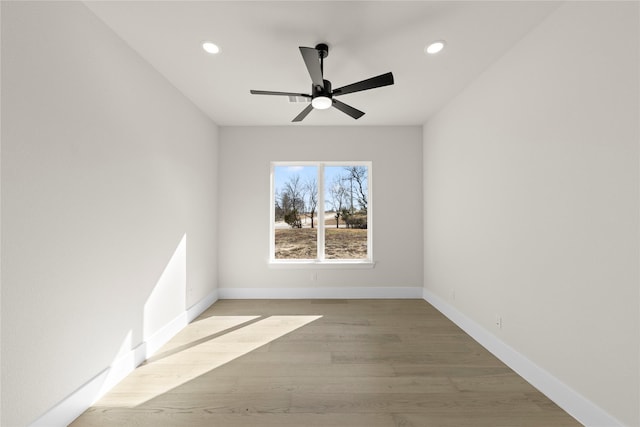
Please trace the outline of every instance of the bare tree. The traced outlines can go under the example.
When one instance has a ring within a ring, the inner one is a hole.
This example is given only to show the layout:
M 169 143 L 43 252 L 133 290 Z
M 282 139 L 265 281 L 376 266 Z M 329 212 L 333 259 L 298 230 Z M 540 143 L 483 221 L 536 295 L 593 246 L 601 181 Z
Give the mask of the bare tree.
M 307 200 L 308 214 L 311 219 L 311 228 L 314 228 L 314 217 L 316 212 L 318 201 L 318 183 L 316 177 L 309 177 L 305 183 L 305 189 L 307 196 Z
M 345 187 L 343 177 L 336 177 L 331 184 L 329 188 L 330 203 L 335 213 L 336 224 L 336 228 L 339 228 L 339 219 L 342 214 L 343 210 L 347 205 L 347 201 L 349 190 Z
M 301 228 L 302 226 L 300 218 L 300 214 L 305 213 L 305 187 L 299 175 L 296 174 L 291 176 L 287 182 L 284 185 L 280 193 L 280 205 L 283 210 L 285 221 L 293 228 Z
M 283 195 L 282 197 L 281 193 L 276 192 L 275 197 L 275 204 L 274 208 L 275 220 L 278 221 L 282 220 L 284 216 L 285 212 L 284 203 L 288 201 L 287 200 L 283 200 Z
M 368 168 L 364 166 L 350 166 L 345 168 L 347 174 L 344 178 L 349 181 L 350 187 L 350 197 L 353 199 L 354 193 L 361 210 L 363 210 L 366 214 L 368 205 L 368 199 L 367 195 L 368 191 L 368 180 L 367 176 Z M 351 202 L 351 208 L 353 208 L 353 200 Z

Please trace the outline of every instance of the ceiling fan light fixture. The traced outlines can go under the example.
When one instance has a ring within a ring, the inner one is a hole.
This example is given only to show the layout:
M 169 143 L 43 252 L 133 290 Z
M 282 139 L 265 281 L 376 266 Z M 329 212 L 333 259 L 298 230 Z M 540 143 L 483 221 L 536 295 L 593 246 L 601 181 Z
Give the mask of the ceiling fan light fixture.
M 317 109 L 321 109 L 321 110 L 330 108 L 332 105 L 332 99 L 328 97 L 324 96 L 318 96 L 312 99 L 312 104 L 313 108 Z
M 202 47 L 207 53 L 212 54 L 216 54 L 220 52 L 220 47 L 214 43 L 209 41 L 206 41 L 202 42 Z
M 425 53 L 431 55 L 436 54 L 440 52 L 444 49 L 445 45 L 445 41 L 443 40 L 438 40 L 431 43 L 425 47 Z
M 323 60 L 328 54 L 328 46 L 322 43 L 313 48 L 300 46 L 299 49 L 312 82 L 310 94 L 301 93 L 258 90 L 251 89 L 249 92 L 254 95 L 269 95 L 295 97 L 302 97 L 310 100 L 311 104 L 306 106 L 291 122 L 299 122 L 304 120 L 313 109 L 327 109 L 333 107 L 354 119 L 362 117 L 365 113 L 334 98 L 348 94 L 377 88 L 394 84 L 393 74 L 390 72 L 363 80 L 332 90 L 331 82 L 324 78 Z

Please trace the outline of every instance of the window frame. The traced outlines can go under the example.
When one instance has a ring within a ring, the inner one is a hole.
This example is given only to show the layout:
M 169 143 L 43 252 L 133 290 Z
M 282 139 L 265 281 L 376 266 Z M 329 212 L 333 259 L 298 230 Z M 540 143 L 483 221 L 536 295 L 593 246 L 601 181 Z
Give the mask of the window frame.
M 372 268 L 376 265 L 373 256 L 373 217 L 372 176 L 373 161 L 271 161 L 270 165 L 269 228 L 269 266 L 276 268 L 306 268 L 310 267 L 331 268 Z M 275 259 L 275 168 L 282 166 L 310 166 L 317 167 L 318 191 L 318 198 L 317 213 L 318 217 L 317 236 L 317 251 L 315 259 Z M 367 166 L 367 196 L 368 200 L 367 215 L 367 257 L 363 259 L 325 259 L 325 213 L 326 207 L 325 194 L 324 167 L 339 167 L 341 166 Z

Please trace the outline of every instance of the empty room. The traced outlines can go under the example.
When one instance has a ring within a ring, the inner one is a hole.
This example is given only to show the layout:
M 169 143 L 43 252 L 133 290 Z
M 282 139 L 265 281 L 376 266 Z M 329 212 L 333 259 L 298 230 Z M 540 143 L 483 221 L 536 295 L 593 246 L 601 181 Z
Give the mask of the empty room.
M 0 1 L 1 161 L 0 426 L 219 426 L 640 427 L 640 2 L 632 1 Z

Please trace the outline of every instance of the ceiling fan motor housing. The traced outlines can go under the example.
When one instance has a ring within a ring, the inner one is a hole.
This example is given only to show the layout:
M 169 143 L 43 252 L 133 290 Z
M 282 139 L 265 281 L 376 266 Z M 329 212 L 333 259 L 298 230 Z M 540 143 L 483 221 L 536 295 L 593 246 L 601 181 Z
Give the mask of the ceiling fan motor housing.
M 322 43 L 315 46 L 315 49 L 318 50 L 319 56 L 322 59 L 328 57 L 329 49 L 327 44 L 323 43 Z
M 332 91 L 331 82 L 327 80 L 323 80 L 324 88 L 319 86 L 317 86 L 312 84 L 312 98 L 315 98 L 319 96 L 324 96 L 330 98 L 332 97 Z

